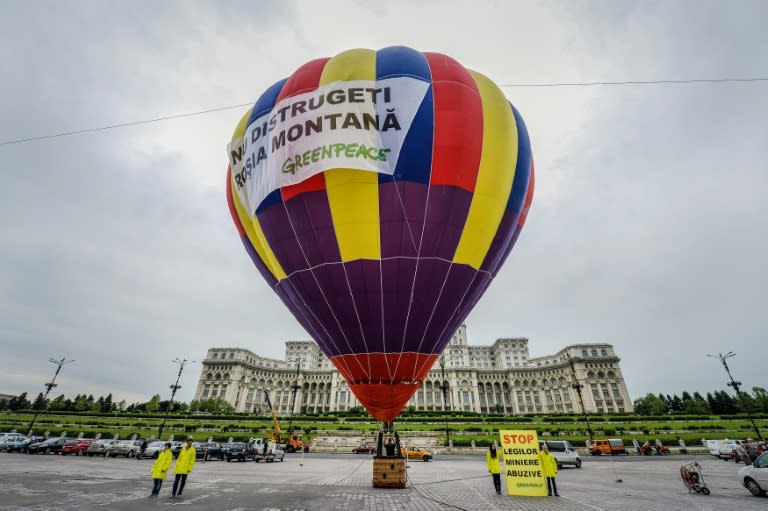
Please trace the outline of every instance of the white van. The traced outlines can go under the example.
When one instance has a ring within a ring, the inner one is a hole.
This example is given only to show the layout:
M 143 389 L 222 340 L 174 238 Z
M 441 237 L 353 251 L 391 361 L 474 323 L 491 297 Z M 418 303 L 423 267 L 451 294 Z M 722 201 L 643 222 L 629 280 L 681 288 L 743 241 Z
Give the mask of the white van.
M 547 446 L 549 451 L 557 461 L 558 468 L 561 468 L 565 465 L 571 465 L 577 468 L 581 468 L 581 458 L 571 443 L 567 441 L 548 441 L 540 440 L 539 443 L 541 449 L 545 443 Z

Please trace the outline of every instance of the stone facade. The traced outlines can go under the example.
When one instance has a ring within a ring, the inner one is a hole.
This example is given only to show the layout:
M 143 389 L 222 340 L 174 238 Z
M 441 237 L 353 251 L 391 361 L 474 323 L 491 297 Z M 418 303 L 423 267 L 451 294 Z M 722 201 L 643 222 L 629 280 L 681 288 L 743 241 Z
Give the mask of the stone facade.
M 537 413 L 581 413 L 582 409 L 577 391 L 573 386 L 575 376 L 581 386 L 584 409 L 589 413 L 614 413 L 631 412 L 633 408 L 619 365 L 620 360 L 610 344 L 592 343 L 571 345 L 550 356 L 530 358 L 527 338 L 499 338 L 491 346 L 470 346 L 467 341 L 466 326 L 462 324 L 408 405 L 420 410 L 459 410 L 510 415 Z M 263 413 L 267 411 L 265 392 L 269 393 L 270 399 L 278 415 L 291 414 L 292 401 L 294 414 L 343 411 L 360 405 L 339 373 L 313 341 L 287 341 L 284 360 L 265 358 L 243 348 L 216 347 L 208 350 L 194 399 L 223 398 L 239 412 Z M 446 385 L 447 407 L 444 402 L 443 381 Z

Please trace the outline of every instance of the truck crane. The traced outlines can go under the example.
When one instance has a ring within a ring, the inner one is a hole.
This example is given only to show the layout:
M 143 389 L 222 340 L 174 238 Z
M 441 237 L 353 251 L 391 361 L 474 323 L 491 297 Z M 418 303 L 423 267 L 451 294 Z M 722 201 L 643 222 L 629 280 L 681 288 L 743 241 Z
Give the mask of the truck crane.
M 284 450 L 289 453 L 294 453 L 303 449 L 303 443 L 300 435 L 289 432 L 287 438 L 284 438 L 276 413 L 266 390 L 264 391 L 267 404 L 269 407 L 271 414 L 273 425 L 270 435 L 270 439 L 274 442 L 284 447 Z

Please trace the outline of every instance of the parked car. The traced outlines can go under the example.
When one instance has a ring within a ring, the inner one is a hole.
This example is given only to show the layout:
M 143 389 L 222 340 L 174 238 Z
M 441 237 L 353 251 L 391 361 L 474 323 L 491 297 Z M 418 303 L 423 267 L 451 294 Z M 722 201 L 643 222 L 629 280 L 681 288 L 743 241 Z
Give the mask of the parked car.
M 732 459 L 732 455 L 733 451 L 740 447 L 739 443 L 733 441 L 725 443 L 719 445 L 717 457 L 723 460 L 729 461 Z
M 753 463 L 762 454 L 768 450 L 768 442 L 764 441 L 758 441 L 742 442 L 740 447 L 735 448 L 732 452 L 732 458 L 736 463 L 745 462 L 746 465 Z
M 738 476 L 739 482 L 745 486 L 754 496 L 765 496 L 768 489 L 768 453 L 762 453 L 755 461 L 752 465 L 745 466 L 738 471 Z
M 96 455 L 107 456 L 109 450 L 112 446 L 118 442 L 117 440 L 107 439 L 102 439 L 100 440 L 96 440 L 91 443 L 87 452 L 87 456 L 94 456 Z
M 402 450 L 403 455 L 408 459 L 421 459 L 426 462 L 432 459 L 432 452 L 426 449 L 421 448 L 413 446 L 405 446 Z
M 372 444 L 363 444 L 352 449 L 352 453 L 357 454 L 372 454 L 376 452 L 376 446 Z
M 142 454 L 141 451 L 137 452 L 136 457 L 137 459 L 146 458 L 151 458 L 156 459 L 159 455 L 163 448 L 166 442 L 164 441 L 151 441 L 147 446 Z
M 105 456 L 112 457 L 122 456 L 129 457 L 133 457 L 139 450 L 143 442 L 142 440 L 119 440 L 110 446 Z
M 20 433 L 14 432 L 4 432 L 0 433 L 0 442 L 1 442 L 7 438 L 14 437 L 25 437 L 25 435 Z
M 227 462 L 234 460 L 245 461 L 252 460 L 258 463 L 258 455 L 252 443 L 238 442 L 226 444 L 225 455 Z
M 0 439 L 0 451 L 12 452 L 15 451 L 21 451 L 25 449 L 30 443 L 33 443 L 34 439 L 22 436 L 12 435 L 14 436 L 6 436 Z
M 0 437 L 0 451 L 4 449 L 4 445 L 13 443 L 18 442 L 25 438 L 25 437 L 21 436 L 17 436 L 13 435 L 14 436 L 4 436 Z
M 558 468 L 561 468 L 565 465 L 571 465 L 577 468 L 581 468 L 582 462 L 580 456 L 571 443 L 567 441 L 539 441 L 540 449 L 545 443 L 547 446 L 549 451 L 556 460 Z
M 67 441 L 61 448 L 60 452 L 62 455 L 73 454 L 80 456 L 86 454 L 93 440 L 89 439 L 82 438 L 80 439 L 72 439 Z
M 66 437 L 53 437 L 43 441 L 30 444 L 27 448 L 28 454 L 35 454 L 39 453 L 48 454 L 58 454 L 65 443 L 70 439 Z
M 222 445 L 217 442 L 201 442 L 197 443 L 192 443 L 196 450 L 196 456 L 198 459 L 202 459 L 206 461 L 214 459 L 225 460 L 225 454 Z
M 262 454 L 261 457 L 265 462 L 284 461 L 285 452 L 283 448 L 278 444 L 271 442 L 267 443 L 267 449 L 266 454 Z

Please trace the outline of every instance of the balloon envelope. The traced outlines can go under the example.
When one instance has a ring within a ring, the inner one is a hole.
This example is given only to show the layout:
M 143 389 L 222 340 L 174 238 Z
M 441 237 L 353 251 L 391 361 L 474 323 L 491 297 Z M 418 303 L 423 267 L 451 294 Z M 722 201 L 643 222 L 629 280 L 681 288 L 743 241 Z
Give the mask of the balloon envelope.
M 261 274 L 344 377 L 357 398 L 378 421 L 392 421 L 415 392 L 445 346 L 487 288 L 509 254 L 524 223 L 533 195 L 533 163 L 527 130 L 521 116 L 492 81 L 443 54 L 419 52 L 405 47 L 389 47 L 378 51 L 358 49 L 311 61 L 265 91 L 239 123 L 230 142 L 227 196 L 232 216 L 245 248 Z

